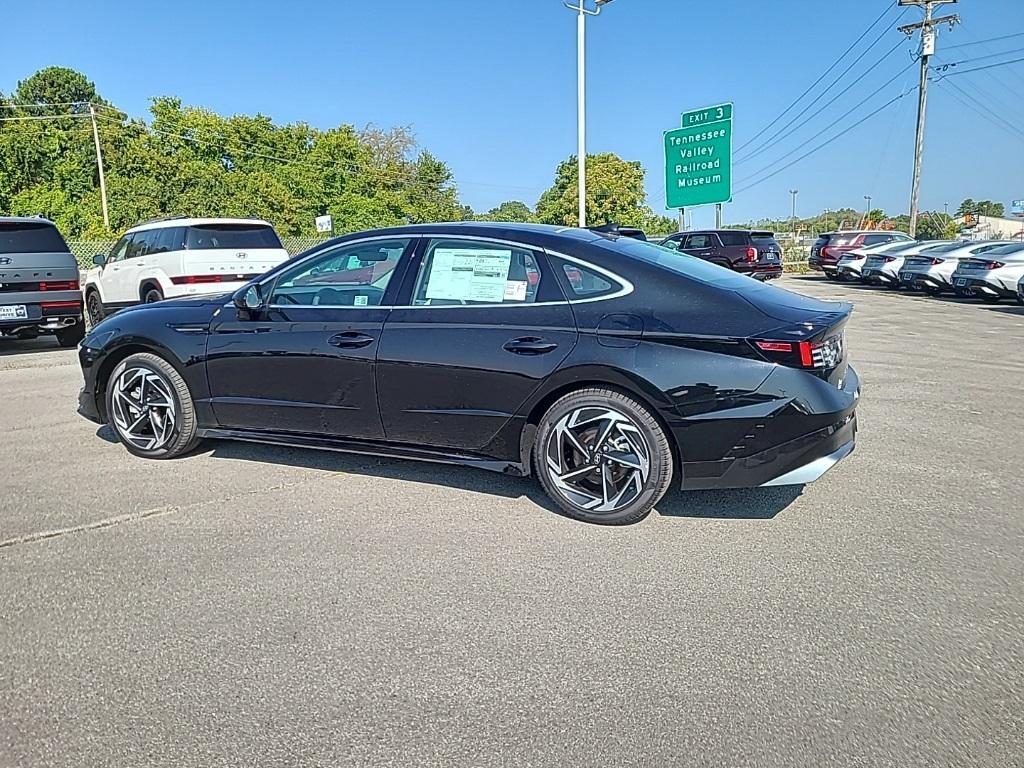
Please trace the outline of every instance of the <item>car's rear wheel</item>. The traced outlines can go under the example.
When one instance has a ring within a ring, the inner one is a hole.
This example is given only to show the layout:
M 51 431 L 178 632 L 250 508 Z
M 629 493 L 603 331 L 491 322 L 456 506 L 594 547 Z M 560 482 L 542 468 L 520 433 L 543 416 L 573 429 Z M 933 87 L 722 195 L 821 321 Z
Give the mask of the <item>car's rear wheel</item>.
M 76 323 L 72 326 L 55 331 L 55 337 L 58 343 L 62 347 L 67 348 L 76 346 L 84 337 L 85 333 L 85 326 L 84 321 Z
M 108 381 L 106 389 L 106 407 L 109 423 L 128 451 L 138 456 L 148 458 L 174 458 L 191 450 L 198 442 L 195 409 L 187 384 L 176 370 L 159 356 L 148 353 L 138 353 L 130 356 L 117 365 Z
M 569 516 L 586 522 L 615 525 L 628 524 L 643 519 L 668 490 L 673 474 L 672 452 L 665 432 L 647 407 L 628 395 L 610 389 L 592 388 L 567 394 L 552 405 L 540 422 L 533 451 L 534 470 L 548 495 Z
M 155 303 L 163 300 L 164 298 L 160 287 L 148 286 L 143 293 L 143 303 Z
M 1001 297 L 992 295 L 982 294 L 981 297 L 984 302 L 988 304 L 997 304 L 1001 302 Z

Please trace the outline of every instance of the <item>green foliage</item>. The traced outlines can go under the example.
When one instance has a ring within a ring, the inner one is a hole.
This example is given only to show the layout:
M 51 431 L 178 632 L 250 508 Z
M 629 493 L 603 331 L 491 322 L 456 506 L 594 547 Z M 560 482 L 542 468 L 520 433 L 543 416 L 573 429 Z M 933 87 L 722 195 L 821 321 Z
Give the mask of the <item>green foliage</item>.
M 518 201 L 506 201 L 485 213 L 475 217 L 480 220 L 487 221 L 510 222 L 524 222 L 528 223 L 534 221 L 534 214 L 525 203 Z
M 959 224 L 954 218 L 943 213 L 923 212 L 919 217 L 916 235 L 919 240 L 951 240 L 957 237 L 959 230 Z
M 179 99 L 166 97 L 152 99 L 149 124 L 130 119 L 106 103 L 83 74 L 52 66 L 19 83 L 16 93 L 0 102 L 4 116 L 68 115 L 54 120 L 27 120 L 0 123 L 0 210 L 53 217 L 67 237 L 107 238 L 144 219 L 163 215 L 256 216 L 270 220 L 282 235 L 313 234 L 315 216 L 329 211 L 341 232 L 398 224 L 465 219 L 470 214 L 460 203 L 449 166 L 418 146 L 409 128 L 356 128 L 348 124 L 321 131 L 302 123 L 278 125 L 265 115 L 220 116 L 206 109 L 183 106 Z M 97 105 L 98 127 L 104 159 L 110 214 L 110 230 L 104 229 L 88 105 L 69 102 L 90 102 Z M 38 108 L 11 108 L 11 104 L 31 104 Z
M 970 198 L 966 198 L 960 205 L 956 212 L 956 216 L 963 216 L 969 213 L 986 216 L 995 217 L 1002 217 L 1006 214 L 1004 204 L 987 200 L 981 201 L 975 201 Z
M 592 226 L 614 223 L 626 226 L 643 227 L 655 221 L 653 212 L 645 204 L 644 171 L 639 162 L 626 161 L 611 152 L 587 156 L 587 190 L 586 203 L 587 223 Z M 573 226 L 578 223 L 578 158 L 573 156 L 558 166 L 553 186 L 543 193 L 536 207 L 536 219 L 542 223 Z

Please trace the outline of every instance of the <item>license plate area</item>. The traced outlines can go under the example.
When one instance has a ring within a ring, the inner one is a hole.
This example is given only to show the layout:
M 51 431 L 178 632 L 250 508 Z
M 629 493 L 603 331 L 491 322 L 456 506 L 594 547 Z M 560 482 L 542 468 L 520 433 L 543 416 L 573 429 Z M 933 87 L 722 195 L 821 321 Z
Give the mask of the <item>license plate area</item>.
M 956 286 L 961 287 L 965 287 L 967 284 L 967 280 L 964 278 L 958 278 L 955 282 Z
M 28 314 L 26 305 L 0 305 L 0 320 L 11 320 L 28 319 Z

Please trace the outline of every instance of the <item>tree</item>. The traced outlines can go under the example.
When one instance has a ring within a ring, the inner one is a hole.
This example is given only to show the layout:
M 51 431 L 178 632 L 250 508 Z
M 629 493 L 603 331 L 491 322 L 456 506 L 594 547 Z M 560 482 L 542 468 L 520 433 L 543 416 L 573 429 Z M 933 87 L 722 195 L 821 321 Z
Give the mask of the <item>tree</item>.
M 919 240 L 942 240 L 955 239 L 959 231 L 959 223 L 953 218 L 943 213 L 923 212 L 918 222 L 917 235 Z
M 507 201 L 494 208 L 490 209 L 487 213 L 479 215 L 477 218 L 481 220 L 505 222 L 530 222 L 534 221 L 534 214 L 525 203 L 518 201 Z
M 62 67 L 52 66 L 43 69 L 18 84 L 14 96 L 15 102 L 21 104 L 60 106 L 64 111 L 77 112 L 88 112 L 88 103 L 105 104 L 96 91 L 95 84 L 77 71 Z
M 960 205 L 956 212 L 956 216 L 963 216 L 970 213 L 971 214 L 995 217 L 1003 217 L 1005 214 L 1005 208 L 1003 203 L 999 203 L 988 200 L 980 201 L 975 201 L 967 197 Z
M 652 212 L 645 204 L 644 171 L 640 163 L 627 161 L 610 152 L 587 157 L 587 188 L 586 205 L 587 221 L 590 226 L 612 223 L 628 226 L 642 227 Z M 558 165 L 553 186 L 543 193 L 536 207 L 536 217 L 539 222 L 560 225 L 575 225 L 578 221 L 578 159 L 574 155 Z

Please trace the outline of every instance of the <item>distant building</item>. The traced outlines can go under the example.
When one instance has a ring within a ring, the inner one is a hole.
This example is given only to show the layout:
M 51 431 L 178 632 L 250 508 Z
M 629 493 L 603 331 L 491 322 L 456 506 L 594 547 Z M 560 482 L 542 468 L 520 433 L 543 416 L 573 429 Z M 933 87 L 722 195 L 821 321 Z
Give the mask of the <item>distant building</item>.
M 1024 239 L 1024 219 L 1006 218 L 969 214 L 960 218 L 961 226 L 961 234 L 966 238 L 976 240 L 999 239 Z

